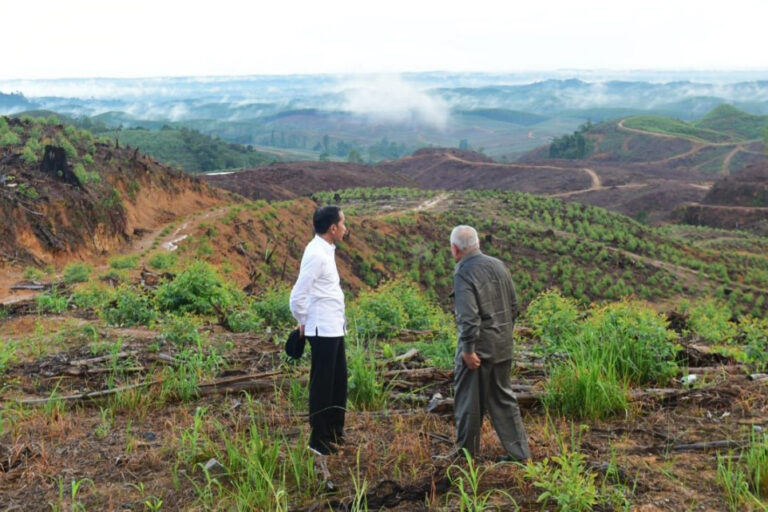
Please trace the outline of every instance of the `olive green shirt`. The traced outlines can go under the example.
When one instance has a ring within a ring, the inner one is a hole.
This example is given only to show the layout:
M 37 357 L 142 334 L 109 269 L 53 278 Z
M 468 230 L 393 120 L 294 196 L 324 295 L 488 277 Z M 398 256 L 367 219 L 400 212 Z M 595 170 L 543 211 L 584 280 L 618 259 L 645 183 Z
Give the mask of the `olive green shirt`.
M 469 353 L 475 352 L 481 360 L 487 360 L 493 363 L 499 363 L 513 358 L 513 337 L 514 323 L 519 311 L 519 305 L 515 288 L 509 271 L 499 259 L 483 254 L 479 249 L 468 253 L 456 264 L 454 276 L 454 286 L 456 318 L 458 330 L 458 351 Z

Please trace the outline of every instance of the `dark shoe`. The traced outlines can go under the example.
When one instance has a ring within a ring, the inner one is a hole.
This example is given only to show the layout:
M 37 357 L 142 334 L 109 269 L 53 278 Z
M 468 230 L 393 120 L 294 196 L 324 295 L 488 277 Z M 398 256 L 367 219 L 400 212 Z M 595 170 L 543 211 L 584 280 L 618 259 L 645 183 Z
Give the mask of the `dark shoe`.
M 495 460 L 496 463 L 516 463 L 525 464 L 531 461 L 527 458 L 523 459 L 513 458 L 511 455 L 506 454 L 498 456 Z

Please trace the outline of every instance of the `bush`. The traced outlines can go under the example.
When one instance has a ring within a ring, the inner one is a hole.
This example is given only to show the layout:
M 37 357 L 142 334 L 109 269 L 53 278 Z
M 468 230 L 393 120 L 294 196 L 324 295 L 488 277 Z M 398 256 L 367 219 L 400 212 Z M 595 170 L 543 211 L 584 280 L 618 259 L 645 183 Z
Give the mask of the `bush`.
M 154 309 L 151 298 L 133 289 L 126 285 L 121 285 L 115 292 L 113 300 L 101 310 L 102 317 L 108 324 L 119 326 L 149 325 L 153 324 L 157 317 L 157 311 Z
M 139 257 L 138 255 L 128 255 L 126 256 L 120 256 L 109 259 L 110 268 L 120 270 L 135 269 L 138 263 Z
M 19 183 L 18 188 L 18 193 L 24 198 L 33 200 L 38 198 L 39 194 L 36 189 L 32 186 L 25 183 Z
M 154 254 L 149 258 L 148 263 L 150 267 L 159 270 L 166 270 L 174 266 L 177 261 L 177 257 L 175 253 L 169 252 L 159 252 Z
M 732 315 L 727 305 L 712 298 L 708 298 L 692 303 L 684 300 L 681 304 L 681 311 L 688 314 L 688 323 L 691 334 L 698 337 L 706 342 L 717 343 L 727 343 L 733 340 L 737 332 L 737 325 L 730 321 Z
M 72 302 L 76 307 L 86 309 L 94 309 L 101 308 L 110 302 L 111 298 L 111 290 L 102 284 L 92 283 L 75 291 L 72 296 Z
M 39 312 L 61 313 L 67 310 L 68 304 L 68 297 L 60 295 L 58 289 L 54 287 L 49 291 L 41 294 L 36 297 L 36 302 Z
M 407 315 L 402 304 L 395 295 L 387 293 L 382 289 L 372 292 L 365 292 L 361 293 L 350 309 L 349 316 L 350 324 L 355 331 L 359 339 L 372 339 L 377 338 L 388 339 L 398 334 L 407 324 Z
M 5 147 L 19 144 L 20 140 L 18 136 L 12 130 L 0 135 L 0 147 Z
M 261 318 L 267 325 L 278 328 L 287 327 L 296 323 L 291 313 L 289 303 L 290 289 L 284 286 L 280 286 L 266 291 L 263 293 L 252 303 L 251 308 L 257 316 Z
M 404 329 L 429 330 L 442 330 L 453 324 L 454 320 L 442 312 L 438 306 L 424 295 L 417 285 L 409 280 L 397 280 L 386 283 L 373 292 L 364 292 L 350 305 L 348 317 L 352 328 L 361 339 L 376 338 L 389 339 L 397 335 Z
M 587 457 L 575 450 L 570 450 L 565 446 L 561 455 L 552 457 L 551 462 L 546 458 L 540 462 L 528 464 L 525 469 L 525 477 L 533 482 L 534 486 L 543 490 L 536 502 L 543 502 L 542 511 L 549 501 L 554 501 L 557 505 L 556 510 L 573 512 L 586 511 L 591 511 L 598 502 L 599 495 L 595 481 L 597 474 L 589 471 L 587 464 Z
M 23 272 L 23 278 L 30 280 L 37 280 L 42 278 L 45 274 L 43 271 L 35 267 L 26 267 Z
M 73 262 L 66 266 L 63 272 L 63 278 L 64 282 L 69 284 L 76 283 L 85 282 L 89 279 L 92 269 L 89 265 L 77 262 Z
M 739 326 L 739 330 L 743 333 L 746 350 L 747 361 L 754 366 L 756 371 L 762 371 L 768 368 L 768 320 L 747 316 L 740 319 Z
M 562 296 L 559 290 L 553 289 L 539 294 L 529 305 L 526 311 L 528 322 L 534 333 L 545 345 L 544 350 L 551 352 L 557 351 L 571 339 L 575 336 L 579 328 L 579 313 L 574 300 Z
M 176 345 L 198 345 L 201 340 L 199 329 L 202 323 L 200 319 L 194 316 L 187 314 L 179 315 L 179 316 L 171 314 L 164 317 L 162 322 L 161 337 L 162 341 L 168 341 Z
M 259 332 L 265 327 L 262 319 L 257 312 L 250 308 L 240 310 L 237 310 L 229 314 L 227 318 L 227 323 L 232 331 L 237 332 Z
M 218 310 L 227 311 L 234 309 L 243 299 L 242 293 L 223 281 L 209 264 L 205 262 L 198 261 L 193 263 L 171 281 L 159 286 L 156 293 L 157 303 L 161 310 L 171 312 L 183 312 L 201 314 L 212 314 Z

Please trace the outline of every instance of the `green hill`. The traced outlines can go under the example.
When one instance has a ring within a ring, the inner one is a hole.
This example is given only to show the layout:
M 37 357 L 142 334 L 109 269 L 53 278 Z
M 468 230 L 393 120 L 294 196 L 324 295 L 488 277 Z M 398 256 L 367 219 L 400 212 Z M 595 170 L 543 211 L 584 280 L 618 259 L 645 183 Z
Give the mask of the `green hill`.
M 229 143 L 187 128 L 178 129 L 167 127 L 157 131 L 140 128 L 119 131 L 119 140 L 121 144 L 137 147 L 143 152 L 163 162 L 181 166 L 186 172 L 204 172 L 225 169 L 252 167 L 275 161 L 275 157 L 254 150 L 250 147 Z
M 729 142 L 733 140 L 732 136 L 724 133 L 690 124 L 680 120 L 666 117 L 654 116 L 636 116 L 626 120 L 624 124 L 627 128 L 669 135 L 673 135 L 695 140 L 712 143 Z
M 755 115 L 749 114 L 727 104 L 721 104 L 710 112 L 699 121 L 694 123 L 698 128 L 715 131 L 727 134 L 735 138 L 752 139 L 759 139 L 764 137 L 768 126 L 768 116 Z
M 461 115 L 478 117 L 487 119 L 526 126 L 533 125 L 549 119 L 548 117 L 536 114 L 520 111 L 497 108 L 487 108 L 483 109 L 461 110 L 455 112 Z

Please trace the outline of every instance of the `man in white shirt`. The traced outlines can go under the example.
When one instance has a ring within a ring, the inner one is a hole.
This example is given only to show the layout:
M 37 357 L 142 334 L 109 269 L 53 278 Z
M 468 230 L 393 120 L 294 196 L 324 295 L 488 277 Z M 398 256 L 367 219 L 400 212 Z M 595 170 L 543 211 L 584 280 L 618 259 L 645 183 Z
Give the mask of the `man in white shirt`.
M 341 289 L 335 258 L 336 243 L 342 240 L 346 231 L 344 214 L 338 206 L 325 206 L 317 209 L 313 217 L 315 236 L 305 249 L 302 259 L 299 275 L 290 295 L 290 309 L 299 326 L 299 330 L 309 341 L 311 348 L 311 364 L 309 389 L 310 449 L 319 454 L 327 455 L 336 451 L 336 446 L 343 443 L 343 433 L 347 396 L 347 370 L 344 341 L 346 330 L 344 295 Z

